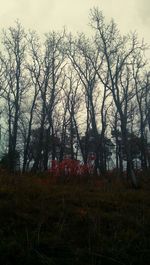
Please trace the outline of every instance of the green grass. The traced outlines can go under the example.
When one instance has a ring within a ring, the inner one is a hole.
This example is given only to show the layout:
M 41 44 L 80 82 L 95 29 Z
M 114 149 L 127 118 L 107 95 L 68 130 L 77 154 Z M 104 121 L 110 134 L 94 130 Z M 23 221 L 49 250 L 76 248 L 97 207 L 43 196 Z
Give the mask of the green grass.
M 15 264 L 16 265 L 40 265 L 44 264 L 55 265 L 111 265 L 115 264 L 138 265 L 148 265 L 150 261 L 150 193 L 147 185 L 138 190 L 133 190 L 124 186 L 119 182 L 101 184 L 101 182 L 89 181 L 85 183 L 70 182 L 65 184 L 61 183 L 54 183 L 45 177 L 27 176 L 8 176 L 5 172 L 1 172 L 0 181 L 0 264 L 5 265 Z

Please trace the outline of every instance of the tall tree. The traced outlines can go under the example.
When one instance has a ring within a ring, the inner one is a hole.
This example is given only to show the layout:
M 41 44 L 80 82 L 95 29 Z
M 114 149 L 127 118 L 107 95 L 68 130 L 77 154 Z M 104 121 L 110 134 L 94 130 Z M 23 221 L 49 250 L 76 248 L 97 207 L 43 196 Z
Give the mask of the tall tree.
M 17 150 L 17 140 L 19 124 L 19 119 L 21 111 L 22 102 L 24 94 L 28 85 L 28 82 L 25 75 L 25 69 L 26 47 L 26 35 L 24 30 L 18 21 L 15 27 L 10 27 L 7 31 L 3 31 L 3 53 L 1 56 L 1 60 L 3 63 L 3 68 L 5 71 L 3 78 L 5 84 L 5 88 L 3 96 L 6 101 L 8 112 L 8 133 L 9 143 L 8 147 L 9 163 L 9 169 L 14 172 L 15 168 L 15 157 Z
M 130 147 L 128 143 L 128 136 L 127 132 L 128 120 L 128 105 L 134 94 L 131 84 L 132 80 L 131 75 L 131 58 L 132 54 L 141 49 L 146 49 L 143 43 L 140 44 L 135 33 L 127 36 L 122 37 L 119 32 L 117 26 L 112 19 L 109 23 L 105 22 L 105 19 L 102 13 L 98 9 L 94 8 L 91 12 L 91 27 L 95 30 L 96 34 L 97 41 L 99 44 L 99 50 L 103 52 L 106 65 L 106 70 L 109 75 L 109 82 L 108 86 L 112 94 L 113 99 L 117 109 L 120 117 L 121 127 L 122 140 L 125 148 L 127 160 L 127 174 L 130 179 L 135 179 L 135 177 L 132 169 L 132 165 Z

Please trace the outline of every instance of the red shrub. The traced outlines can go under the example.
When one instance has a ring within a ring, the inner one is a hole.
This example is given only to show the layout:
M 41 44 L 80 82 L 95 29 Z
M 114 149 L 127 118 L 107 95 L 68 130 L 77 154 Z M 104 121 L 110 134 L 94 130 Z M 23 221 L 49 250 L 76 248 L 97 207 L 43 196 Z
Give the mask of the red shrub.
M 87 164 L 81 164 L 80 161 L 76 160 L 69 159 L 65 159 L 60 162 L 59 162 L 55 160 L 52 161 L 52 165 L 49 171 L 52 175 L 56 177 L 67 176 L 84 176 L 92 173 L 92 167 Z

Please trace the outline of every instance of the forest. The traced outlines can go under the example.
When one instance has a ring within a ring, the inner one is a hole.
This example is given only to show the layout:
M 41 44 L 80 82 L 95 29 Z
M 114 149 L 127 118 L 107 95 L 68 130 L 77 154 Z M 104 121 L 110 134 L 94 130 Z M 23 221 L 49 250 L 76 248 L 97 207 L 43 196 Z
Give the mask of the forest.
M 100 174 L 115 168 L 121 175 L 125 170 L 129 178 L 135 179 L 135 170 L 144 170 L 150 167 L 150 81 L 149 62 L 146 56 L 148 45 L 140 41 L 136 32 L 125 35 L 121 34 L 114 20 L 107 21 L 99 9 L 93 8 L 90 13 L 90 25 L 92 34 L 89 38 L 83 33 L 75 34 L 67 33 L 65 29 L 61 32 L 50 32 L 40 38 L 34 30 L 26 32 L 18 21 L 14 27 L 3 30 L 1 39 L 0 68 L 1 148 L 1 164 L 8 168 L 11 172 L 18 170 L 25 172 L 31 170 L 35 172 L 46 171 L 50 168 L 51 162 L 56 160 L 60 162 L 67 158 L 71 160 L 80 160 L 85 166 L 91 158 L 94 162 L 94 170 Z
M 148 55 L 150 50 L 144 40 L 140 40 L 137 33 L 133 32 L 123 35 L 114 20 L 108 20 L 97 7 L 90 10 L 89 22 L 90 34 L 79 33 L 73 34 L 64 29 L 60 32 L 52 31 L 41 36 L 34 31 L 24 29 L 20 22 L 16 21 L 15 25 L 2 31 L 0 40 L 0 265 L 98 265 L 148 265 L 150 260 L 150 129 L 150 76 Z

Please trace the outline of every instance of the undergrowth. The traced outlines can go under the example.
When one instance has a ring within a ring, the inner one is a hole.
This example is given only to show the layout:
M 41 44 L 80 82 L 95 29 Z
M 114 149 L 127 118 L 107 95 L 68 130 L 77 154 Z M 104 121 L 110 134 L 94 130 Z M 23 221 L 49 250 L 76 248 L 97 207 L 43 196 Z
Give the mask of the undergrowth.
M 137 190 L 133 190 L 129 185 L 117 178 L 110 181 L 109 179 L 88 178 L 87 180 L 75 180 L 69 179 L 66 181 L 62 180 L 58 182 L 46 175 L 31 176 L 30 174 L 26 175 L 10 175 L 6 172 L 1 170 L 0 177 L 0 264 L 5 265 L 40 265 L 44 264 L 55 265 L 103 265 L 107 264 L 138 265 L 148 265 L 150 258 L 150 216 L 149 175 L 144 180 L 144 174 L 142 177 L 141 187 Z

